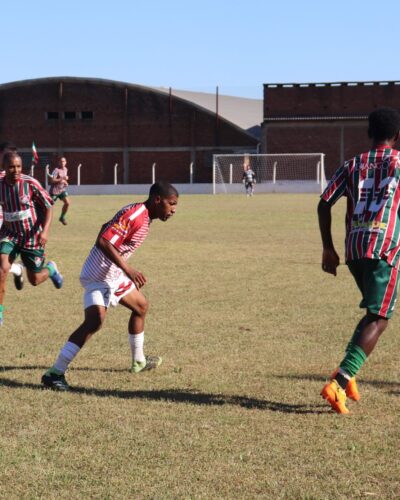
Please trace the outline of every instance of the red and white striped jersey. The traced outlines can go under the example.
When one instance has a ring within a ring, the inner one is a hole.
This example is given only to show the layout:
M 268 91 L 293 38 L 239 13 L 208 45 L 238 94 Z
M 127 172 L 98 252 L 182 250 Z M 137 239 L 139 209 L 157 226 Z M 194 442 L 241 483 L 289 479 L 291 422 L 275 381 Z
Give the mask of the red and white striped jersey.
M 0 238 L 8 238 L 18 245 L 28 249 L 35 249 L 42 248 L 39 242 L 39 236 L 43 229 L 44 215 L 44 211 L 52 206 L 53 203 L 48 193 L 37 180 L 29 176 L 22 174 L 19 180 L 14 184 L 9 184 L 4 175 L 0 174 L 0 202 L 3 212 L 3 224 L 0 231 Z
M 321 197 L 332 206 L 342 196 L 347 196 L 346 231 L 346 261 L 364 258 L 386 260 L 391 266 L 399 267 L 400 249 L 400 152 L 385 146 L 381 146 L 375 149 L 365 152 L 344 163 L 335 173 Z
M 51 177 L 54 179 L 58 177 L 61 179 L 56 183 L 51 185 L 49 191 L 51 195 L 58 195 L 66 190 L 68 184 L 66 180 L 66 178 L 68 175 L 68 171 L 67 167 L 63 167 L 63 168 L 58 167 L 53 170 Z
M 148 235 L 150 222 L 148 211 L 144 203 L 134 203 L 124 207 L 109 221 L 103 225 L 100 235 L 108 241 L 117 249 L 124 260 L 128 259 L 144 241 Z M 101 249 L 94 245 L 89 254 L 83 266 L 80 277 L 82 285 L 85 286 L 91 283 L 103 281 L 113 284 L 124 272 L 116 265 L 103 253 Z

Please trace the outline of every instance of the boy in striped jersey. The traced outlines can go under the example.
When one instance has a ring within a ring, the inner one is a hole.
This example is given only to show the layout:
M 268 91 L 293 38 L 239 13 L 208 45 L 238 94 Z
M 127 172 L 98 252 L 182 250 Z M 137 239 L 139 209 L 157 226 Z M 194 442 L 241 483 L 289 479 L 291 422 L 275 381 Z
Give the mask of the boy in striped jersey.
M 128 327 L 128 336 L 132 357 L 131 372 L 136 373 L 153 369 L 160 365 L 162 360 L 157 356 L 145 356 L 143 351 L 145 318 L 148 308 L 148 302 L 140 290 L 147 281 L 144 275 L 127 264 L 127 260 L 143 242 L 148 234 L 151 221 L 155 219 L 166 221 L 175 213 L 179 195 L 176 189 L 168 183 L 158 182 L 150 187 L 149 198 L 143 203 L 133 203 L 124 207 L 109 221 L 103 225 L 95 243 L 81 270 L 80 280 L 84 290 L 84 321 L 72 334 L 62 348 L 54 365 L 42 377 L 43 386 L 64 392 L 70 389 L 64 375 L 69 365 L 92 335 L 101 328 L 110 305 L 115 306 L 120 303 L 131 311 Z
M 18 263 L 12 263 L 10 268 L 10 272 L 14 278 L 14 284 L 17 290 L 22 290 L 24 285 L 23 266 Z M 0 144 L 0 176 L 4 176 L 5 174 L 2 166 L 3 162 L 3 157 L 5 153 L 10 152 L 17 152 L 17 148 L 12 143 L 8 142 L 4 142 Z M 3 223 L 3 214 L 2 209 L 0 204 L 0 229 Z
M 394 309 L 397 296 L 400 249 L 400 153 L 393 148 L 400 136 L 400 114 L 392 108 L 381 108 L 372 112 L 369 116 L 368 134 L 372 141 L 371 149 L 347 161 L 335 173 L 321 197 L 318 207 L 319 223 L 323 246 L 322 263 L 322 271 L 335 275 L 339 262 L 339 257 L 334 248 L 331 231 L 331 208 L 341 196 L 347 196 L 345 255 L 346 262 L 362 295 L 360 307 L 366 309 L 366 313 L 357 326 L 350 341 L 347 346 L 345 356 L 337 369 L 331 376 L 331 380 L 323 387 L 321 394 L 336 412 L 342 414 L 349 413 L 346 403 L 346 397 L 358 401 L 360 397 L 355 380 L 355 376 L 373 350 L 380 336 L 386 328 Z
M 60 215 L 59 220 L 63 225 L 67 225 L 67 222 L 65 218 L 70 205 L 69 197 L 67 192 L 68 180 L 68 176 L 67 161 L 65 157 L 61 157 L 59 160 L 58 167 L 54 169 L 51 175 L 49 176 L 51 185 L 49 192 L 52 199 L 54 203 L 59 199 L 63 202 L 62 210 Z
M 12 263 L 19 253 L 27 271 L 27 276 L 31 284 L 36 286 L 50 278 L 56 288 L 61 288 L 63 281 L 55 263 L 50 261 L 44 266 L 44 248 L 48 239 L 48 233 L 52 218 L 52 201 L 47 192 L 40 183 L 31 177 L 22 174 L 22 158 L 15 152 L 7 152 L 3 158 L 3 166 L 6 174 L 0 178 L 0 204 L 3 210 L 4 221 L 0 231 L 0 325 L 3 325 L 3 308 L 6 285 L 6 279 Z

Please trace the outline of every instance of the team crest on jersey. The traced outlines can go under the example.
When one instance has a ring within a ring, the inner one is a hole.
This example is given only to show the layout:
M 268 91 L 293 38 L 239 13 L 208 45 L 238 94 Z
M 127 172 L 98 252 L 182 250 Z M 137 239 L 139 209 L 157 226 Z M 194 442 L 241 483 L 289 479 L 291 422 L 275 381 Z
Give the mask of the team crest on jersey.
M 42 258 L 40 257 L 35 257 L 34 259 L 35 265 L 36 267 L 40 267 L 42 263 Z
M 20 202 L 23 204 L 29 204 L 29 202 L 30 200 L 28 195 L 24 195 L 20 197 Z

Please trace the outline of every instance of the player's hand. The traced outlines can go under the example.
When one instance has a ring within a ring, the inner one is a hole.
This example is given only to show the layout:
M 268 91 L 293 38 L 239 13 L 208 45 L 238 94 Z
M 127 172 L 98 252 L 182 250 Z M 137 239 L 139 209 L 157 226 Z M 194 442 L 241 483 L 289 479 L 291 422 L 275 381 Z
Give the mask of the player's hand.
M 44 247 L 45 247 L 46 244 L 48 240 L 48 235 L 46 231 L 42 231 L 39 236 L 39 244 Z
M 134 283 L 137 289 L 139 289 L 142 287 L 143 287 L 147 280 L 146 279 L 142 273 L 140 271 L 132 270 L 130 277 Z
M 322 270 L 327 273 L 331 274 L 335 276 L 337 275 L 337 267 L 338 267 L 340 263 L 340 259 L 334 248 L 330 249 L 325 249 L 323 250 L 322 259 Z

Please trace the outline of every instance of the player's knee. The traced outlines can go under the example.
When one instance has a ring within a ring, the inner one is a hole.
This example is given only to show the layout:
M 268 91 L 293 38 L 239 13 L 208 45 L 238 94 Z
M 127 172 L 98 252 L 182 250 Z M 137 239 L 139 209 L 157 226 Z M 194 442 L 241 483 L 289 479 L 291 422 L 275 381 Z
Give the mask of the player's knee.
M 148 300 L 144 297 L 142 297 L 142 300 L 137 304 L 135 308 L 135 312 L 140 316 L 144 317 L 147 313 L 149 308 L 149 304 Z
M 101 329 L 102 326 L 104 322 L 105 316 L 105 310 L 103 311 L 98 308 L 87 311 L 86 310 L 85 317 L 85 322 L 86 330 L 91 331 L 89 332 L 94 333 Z
M 33 286 L 37 286 L 39 285 L 41 281 L 40 281 L 37 273 L 35 273 L 27 272 L 27 275 L 29 283 Z
M 1 281 L 5 281 L 6 278 L 11 266 L 6 264 L 0 267 L 0 279 Z

